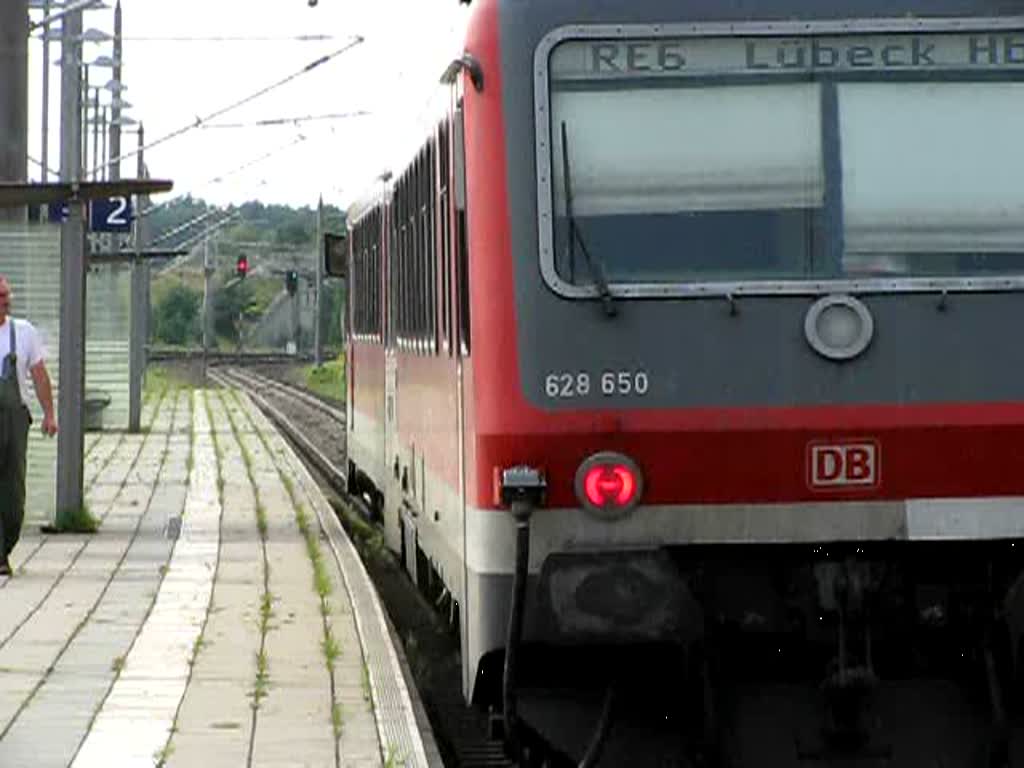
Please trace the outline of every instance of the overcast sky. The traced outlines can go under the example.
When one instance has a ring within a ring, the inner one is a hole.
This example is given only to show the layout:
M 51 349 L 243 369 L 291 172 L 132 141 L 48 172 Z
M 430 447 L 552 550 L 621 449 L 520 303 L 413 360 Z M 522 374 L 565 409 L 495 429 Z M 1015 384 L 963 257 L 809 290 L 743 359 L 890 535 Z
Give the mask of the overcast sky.
M 330 55 L 362 35 L 365 42 L 260 97 L 210 122 L 223 124 L 364 111 L 370 115 L 271 127 L 197 128 L 145 152 L 151 175 L 174 180 L 174 194 L 189 193 L 220 205 L 258 199 L 264 202 L 314 206 L 320 193 L 327 202 L 344 207 L 396 161 L 397 146 L 409 144 L 440 92 L 437 81 L 446 64 L 460 51 L 467 10 L 455 0 L 321 0 L 312 9 L 305 0 L 122 0 L 124 49 L 122 80 L 127 87 L 122 96 L 133 105 L 128 114 L 144 123 L 148 144 L 295 74 L 321 56 Z M 30 46 L 30 155 L 39 159 L 41 140 L 42 47 L 37 37 Z M 51 66 L 50 167 L 58 166 L 60 68 Z M 86 13 L 84 27 L 113 33 L 113 7 Z M 112 54 L 112 43 L 85 44 L 85 61 Z M 111 70 L 93 68 L 89 75 L 92 86 L 104 86 Z M 122 163 L 122 177 L 135 176 L 135 158 Z M 136 134 L 125 133 L 121 151 L 136 147 Z M 327 40 L 297 41 L 286 38 L 323 35 Z M 51 61 L 60 55 L 59 45 L 51 45 Z M 100 102 L 109 102 L 111 92 L 103 90 Z

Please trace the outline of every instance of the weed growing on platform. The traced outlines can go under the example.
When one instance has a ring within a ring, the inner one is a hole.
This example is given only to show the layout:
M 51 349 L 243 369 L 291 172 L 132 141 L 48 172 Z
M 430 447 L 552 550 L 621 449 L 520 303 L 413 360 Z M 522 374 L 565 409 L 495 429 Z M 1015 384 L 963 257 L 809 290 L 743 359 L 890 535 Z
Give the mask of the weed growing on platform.
M 263 540 L 267 540 L 268 528 L 266 509 L 261 501 L 256 504 L 257 525 L 258 531 Z
M 388 746 L 383 768 L 397 768 L 405 765 L 405 759 L 401 757 L 399 751 L 393 744 L 389 744 Z
M 291 479 L 285 475 L 280 475 L 281 481 L 287 492 L 289 496 L 294 502 L 296 495 L 295 491 L 294 486 Z
M 335 692 L 334 665 L 341 652 L 340 645 L 332 633 L 330 622 L 330 609 L 328 598 L 333 590 L 333 582 L 325 562 L 319 539 L 320 526 L 311 524 L 311 518 L 306 506 L 302 503 L 294 483 L 291 478 L 281 471 L 281 466 L 276 460 L 281 454 L 270 444 L 265 435 L 257 430 L 257 434 L 265 451 L 274 458 L 278 476 L 288 495 L 295 513 L 296 524 L 305 541 L 307 553 L 313 569 L 313 586 L 320 600 L 320 608 L 324 637 L 320 644 L 324 654 L 326 667 L 331 680 L 332 700 Z
M 372 691 L 370 683 L 369 667 L 364 658 L 361 671 L 361 682 L 363 698 L 369 705 L 373 711 Z
M 262 649 L 258 652 L 256 659 L 257 672 L 253 694 L 253 704 L 254 708 L 259 708 L 261 700 L 266 697 L 269 687 L 269 664 L 266 651 Z
M 158 750 L 152 755 L 155 763 L 155 768 L 164 768 L 164 767 L 169 759 L 173 754 L 174 748 L 172 744 L 168 743 L 162 749 Z
M 332 668 L 341 654 L 341 647 L 328 626 L 324 633 L 325 637 L 321 644 L 328 666 Z
M 265 633 L 268 629 L 270 619 L 274 616 L 273 609 L 273 595 L 266 590 L 261 597 L 260 616 L 260 623 L 261 631 Z
M 342 703 L 339 702 L 334 704 L 332 708 L 332 724 L 334 735 L 336 740 L 341 738 L 344 725 L 344 711 Z
M 205 641 L 201 633 L 194 641 L 188 663 L 190 667 L 194 666 L 200 651 L 205 645 Z
M 87 503 L 80 507 L 57 514 L 57 523 L 55 527 L 56 531 L 62 533 L 95 533 L 99 528 L 100 522 L 91 512 Z
M 260 536 L 263 562 L 263 589 L 260 608 L 260 649 L 256 657 L 256 674 L 252 698 L 252 707 L 254 711 L 259 709 L 262 699 L 266 696 L 269 683 L 269 671 L 266 650 L 266 641 L 270 620 L 273 614 L 273 596 L 269 589 L 270 577 L 270 569 L 266 553 L 267 525 L 266 512 L 261 499 L 259 489 L 254 477 L 252 456 L 241 438 L 232 408 L 225 401 L 225 397 L 221 395 L 221 400 L 225 407 L 225 412 L 233 435 L 238 445 L 250 484 L 254 487 L 257 523 Z M 232 389 L 229 394 L 237 408 L 242 408 L 242 404 L 237 392 Z
M 218 496 L 222 505 L 224 500 L 224 495 L 223 491 L 225 482 L 223 474 L 224 452 L 223 448 L 219 440 L 217 431 L 214 427 L 215 422 L 208 397 L 204 393 L 204 404 L 207 417 L 210 428 L 210 433 L 217 459 L 217 482 Z

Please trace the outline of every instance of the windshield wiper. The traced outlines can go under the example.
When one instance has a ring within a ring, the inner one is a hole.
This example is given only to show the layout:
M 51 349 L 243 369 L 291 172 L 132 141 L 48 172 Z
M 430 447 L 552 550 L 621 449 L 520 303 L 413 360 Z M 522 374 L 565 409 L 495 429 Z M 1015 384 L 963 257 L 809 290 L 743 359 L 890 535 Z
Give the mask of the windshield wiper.
M 570 279 L 574 278 L 575 244 L 578 243 L 584 255 L 587 266 L 602 301 L 605 314 L 610 317 L 617 315 L 617 308 L 607 280 L 603 262 L 592 256 L 583 239 L 579 224 L 573 215 L 572 200 L 572 186 L 566 121 L 561 121 L 561 132 L 563 175 L 565 194 L 566 217 L 569 229 L 568 240 L 570 271 Z

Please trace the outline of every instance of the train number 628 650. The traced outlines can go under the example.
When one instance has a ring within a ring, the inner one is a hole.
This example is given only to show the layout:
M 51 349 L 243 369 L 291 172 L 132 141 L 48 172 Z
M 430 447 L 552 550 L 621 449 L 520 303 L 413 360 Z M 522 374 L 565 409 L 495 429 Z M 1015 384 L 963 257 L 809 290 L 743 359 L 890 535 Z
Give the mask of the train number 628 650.
M 568 399 L 589 396 L 592 392 L 604 396 L 645 396 L 649 390 L 649 375 L 644 371 L 604 371 L 598 376 L 586 372 L 556 372 L 548 374 L 544 381 L 546 397 L 558 399 Z

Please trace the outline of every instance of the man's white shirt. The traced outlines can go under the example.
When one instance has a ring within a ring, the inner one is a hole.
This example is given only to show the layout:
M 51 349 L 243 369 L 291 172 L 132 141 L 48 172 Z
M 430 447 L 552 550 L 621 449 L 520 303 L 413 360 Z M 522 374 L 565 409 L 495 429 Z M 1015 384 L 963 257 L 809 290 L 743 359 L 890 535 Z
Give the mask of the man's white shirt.
M 38 332 L 30 322 L 8 316 L 4 323 L 0 325 L 0 362 L 8 355 L 10 350 L 10 324 L 13 320 L 15 325 L 17 364 L 17 375 L 22 401 L 26 405 L 30 402 L 29 369 L 46 358 L 46 350 Z

